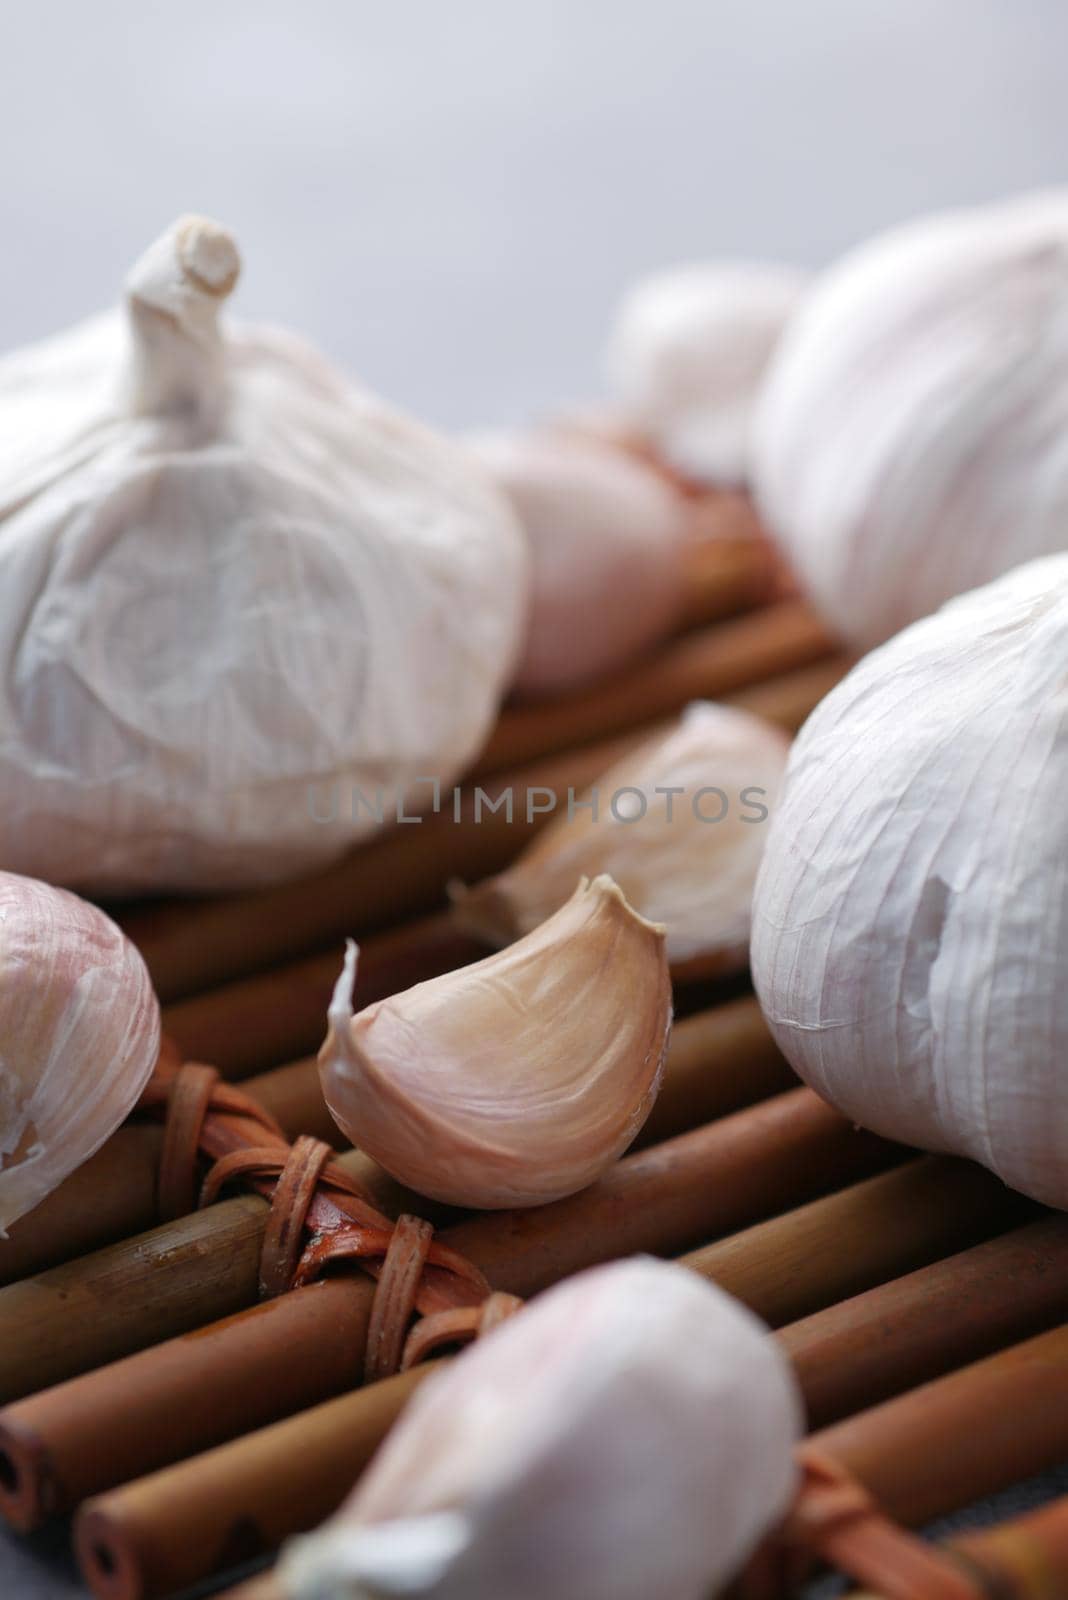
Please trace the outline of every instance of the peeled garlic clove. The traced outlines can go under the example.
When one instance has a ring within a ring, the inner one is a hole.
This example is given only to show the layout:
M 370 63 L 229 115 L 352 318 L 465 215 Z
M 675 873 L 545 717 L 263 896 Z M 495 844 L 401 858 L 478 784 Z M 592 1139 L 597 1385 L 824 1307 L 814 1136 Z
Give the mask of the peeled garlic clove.
M 752 965 L 758 992 L 776 1040 L 801 1077 L 854 1120 L 893 1139 L 973 1157 L 1015 1187 L 1049 1204 L 1068 1208 L 1068 1086 L 1063 1065 L 1068 1047 L 1068 824 L 1064 798 L 1068 785 L 1068 554 L 1036 562 L 954 602 L 866 657 L 812 714 L 793 749 L 784 794 L 771 829 L 755 897 Z
M 639 1258 L 587 1271 L 542 1295 L 421 1386 L 345 1505 L 319 1532 L 287 1546 L 278 1571 L 286 1600 L 360 1600 L 399 1594 L 442 1600 L 704 1600 L 738 1570 L 764 1533 L 786 1510 L 796 1482 L 792 1451 L 803 1422 L 797 1388 L 787 1361 L 758 1319 L 726 1294 L 681 1267 Z
M 652 468 L 594 439 L 548 431 L 480 433 L 467 439 L 468 448 L 510 501 L 527 536 L 531 557 L 531 598 L 526 637 L 513 686 L 521 692 L 535 694 L 564 690 L 622 666 L 670 631 L 680 616 L 684 595 L 684 549 L 692 532 L 691 513 L 683 496 Z
M 673 465 L 700 482 L 738 484 L 748 479 L 751 423 L 754 402 L 768 362 L 805 289 L 807 276 L 796 269 L 777 264 L 720 262 L 687 266 L 660 273 L 638 283 L 625 295 L 617 314 L 606 357 L 611 386 L 631 424 L 650 439 Z
M 0 871 L 0 1234 L 34 1207 L 101 1146 L 132 1110 L 157 1061 L 160 1043 L 160 1012 L 148 973 L 137 950 L 105 914 L 71 894 L 11 873 Z
M 449 784 L 480 749 L 512 672 L 525 621 L 527 552 L 511 510 L 459 449 L 349 384 L 297 338 L 275 329 L 222 324 L 219 315 L 238 274 L 238 248 L 227 230 L 203 218 L 181 218 L 132 268 L 123 310 L 0 361 L 0 534 L 5 550 L 3 617 L 0 621 L 0 861 L 18 870 L 99 893 L 168 888 L 215 890 L 270 881 L 316 867 L 391 817 L 429 805 L 432 781 Z
M 627 754 L 539 832 L 511 868 L 471 889 L 454 888 L 454 918 L 464 929 L 499 945 L 527 933 L 566 900 L 580 876 L 609 873 L 638 912 L 665 927 L 668 962 L 676 976 L 708 975 L 744 969 L 748 958 L 751 898 L 771 812 L 775 806 L 790 744 L 781 730 L 749 713 L 701 701 L 688 707 L 674 727 Z
M 319 1059 L 324 1096 L 333 1116 L 348 1137 L 402 1182 L 429 1197 L 458 1205 L 492 1209 L 545 1203 L 576 1191 L 596 1179 L 630 1144 L 652 1107 L 660 1082 L 671 1024 L 671 995 L 662 930 L 634 913 L 609 877 L 582 883 L 555 915 L 506 951 L 389 997 L 351 1016 L 356 950 L 351 944 L 329 1013 L 330 1028 Z
M 844 637 L 869 647 L 957 595 L 1028 560 L 1066 547 L 1068 522 L 1068 189 L 923 219 L 873 239 L 826 273 L 810 292 L 773 359 L 754 430 L 755 487 L 765 519 L 816 602 Z

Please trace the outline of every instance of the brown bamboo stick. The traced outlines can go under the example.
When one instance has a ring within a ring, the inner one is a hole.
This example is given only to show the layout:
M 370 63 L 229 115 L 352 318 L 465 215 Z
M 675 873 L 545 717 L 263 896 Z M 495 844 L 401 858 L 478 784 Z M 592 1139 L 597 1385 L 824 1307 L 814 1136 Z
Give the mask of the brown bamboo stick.
M 517 764 L 663 719 L 696 698 L 721 699 L 759 682 L 807 666 L 832 653 L 835 647 L 825 627 L 805 601 L 788 599 L 741 618 L 683 637 L 603 683 L 553 700 L 505 709 L 474 770 L 475 777 L 497 773 Z
M 35 1527 L 46 1514 L 68 1511 L 79 1501 L 178 1458 L 336 1394 L 358 1382 L 368 1303 L 364 1286 L 338 1278 L 313 1291 L 290 1294 L 269 1317 L 251 1314 L 197 1334 L 199 1361 L 195 1373 L 189 1366 L 187 1341 L 176 1340 L 10 1405 L 0 1415 L 0 1511 L 19 1528 Z M 785 1320 L 793 1303 L 807 1308 L 830 1303 L 843 1282 L 868 1285 L 1009 1221 L 1025 1205 L 986 1174 L 963 1163 L 928 1157 L 785 1214 L 681 1258 L 682 1263 L 737 1294 L 761 1314 Z M 805 1288 L 785 1298 L 775 1285 L 786 1243 L 810 1251 Z M 284 1384 L 271 1382 L 281 1348 L 286 1352 Z M 112 1424 L 116 1392 L 121 1394 L 124 1426 L 117 1431 Z M 730 1245 L 744 1240 L 746 1271 Z M 330 1323 L 329 1349 L 321 1357 L 322 1327 Z M 244 1380 L 235 1388 L 229 1373 L 240 1363 Z M 847 1252 L 852 1258 L 844 1271 L 838 1258 Z
M 589 786 L 649 729 L 624 733 L 548 759 L 530 761 L 512 773 L 485 782 L 484 787 L 494 801 L 508 787 L 514 791 L 513 821 L 483 805 L 476 821 L 474 788 L 465 784 L 460 823 L 455 822 L 450 803 L 418 824 L 397 826 L 312 875 L 270 889 L 217 899 L 174 901 L 118 909 L 118 918 L 144 955 L 161 999 L 169 1002 L 322 947 L 327 942 L 349 934 L 362 936 L 386 923 L 433 909 L 451 878 L 474 881 L 504 868 L 548 817 L 539 811 L 527 822 L 527 795 L 532 792 L 536 806 L 545 804 L 545 791 L 560 795 Z M 726 696 L 729 703 L 742 705 L 794 731 L 847 667 L 846 657 L 828 656 Z
M 1061 1497 L 1048 1505 L 990 1528 L 962 1533 L 947 1540 L 947 1547 L 964 1555 L 970 1566 L 983 1574 L 989 1594 L 1007 1600 L 1062 1600 L 1068 1593 L 1068 1497 Z M 263 1575 L 259 1581 L 264 1584 L 271 1575 Z
M 258 1528 L 262 1551 L 319 1522 L 338 1506 L 364 1465 L 363 1392 L 346 1395 L 93 1500 L 84 1513 L 98 1551 L 114 1550 L 104 1559 L 148 1579 L 146 1595 L 169 1593 L 168 1583 L 187 1584 L 206 1576 L 210 1569 L 199 1565 L 189 1547 L 217 1550 L 232 1544 L 231 1526 Z M 938 1334 L 941 1361 L 950 1363 L 974 1335 L 977 1318 L 972 1302 L 951 1292 L 969 1282 L 991 1306 L 999 1293 L 999 1262 L 1010 1269 L 1009 1283 L 1023 1292 L 1001 1316 L 999 1332 L 1017 1335 L 1050 1318 L 1068 1275 L 1068 1223 L 1052 1233 L 1043 1221 L 1044 1238 L 1027 1229 L 1038 1248 L 1019 1250 L 1020 1234 L 1004 1236 L 985 1247 L 987 1257 L 981 1276 L 957 1264 L 975 1253 L 968 1251 L 913 1276 L 934 1283 L 944 1268 L 948 1273 L 947 1290 L 938 1308 L 945 1316 Z M 913 1323 L 890 1294 L 893 1283 L 869 1291 L 873 1306 L 885 1307 L 884 1352 L 898 1371 L 906 1370 Z M 803 1393 L 816 1364 L 809 1358 L 807 1323 L 800 1323 L 778 1335 L 798 1364 Z M 303 1499 L 304 1461 L 330 1464 L 316 1473 L 313 1499 Z M 345 1439 L 351 1429 L 362 1443 L 350 1458 L 345 1454 Z M 969 1391 L 977 1408 L 985 1405 L 981 1382 Z M 385 1429 L 393 1418 L 385 1408 L 375 1411 Z M 289 1490 L 299 1478 L 301 1500 L 295 1505 Z M 123 1600 L 130 1590 L 96 1590 Z M 1033 1441 L 1018 1458 L 1027 1461 L 1027 1450 L 1048 1448 Z M 826 1434 L 817 1437 L 826 1454 L 831 1452 Z M 968 1450 L 967 1428 L 962 1426 L 961 1449 Z M 175 1520 L 184 1534 L 181 1542 L 174 1539 Z M 833 1385 L 835 1369 L 831 1367 L 825 1380 Z
M 925 1382 L 956 1365 L 965 1364 L 1068 1317 L 1068 1216 L 1048 1215 L 1012 1232 L 976 1245 L 941 1262 L 915 1270 L 878 1288 L 829 1305 L 782 1330 L 780 1337 L 797 1370 L 804 1391 L 811 1426 L 822 1426 Z
M 156 1125 L 136 1122 L 124 1128 L 37 1209 L 13 1227 L 7 1240 L 0 1240 L 0 1285 L 10 1283 L 148 1228 L 155 1220 L 161 1131 Z M 745 997 L 688 1017 L 674 1027 L 660 1098 L 637 1142 L 638 1147 L 658 1142 L 789 1088 L 797 1082 L 772 1040 L 754 998 Z M 316 1062 L 313 1056 L 243 1081 L 243 1089 L 275 1116 L 290 1139 L 303 1132 L 340 1146 L 341 1136 L 322 1099 Z M 367 1157 L 349 1155 L 349 1168 L 381 1210 L 392 1216 L 413 1210 L 437 1220 L 448 1214 L 399 1184 Z
M 811 1435 L 811 1445 L 856 1476 L 892 1518 L 916 1527 L 1045 1470 L 1068 1457 L 1068 1325 L 1040 1334 Z
M 1004 1186 L 997 1178 L 974 1164 L 945 1157 L 924 1157 L 751 1227 L 684 1256 L 684 1264 L 714 1281 L 754 1310 L 773 1327 L 780 1327 L 892 1278 L 1007 1229 L 1036 1210 L 1035 1206 Z M 833 1370 L 827 1373 L 828 1388 L 839 1393 L 839 1374 Z
M 774 550 L 763 531 L 750 501 L 740 496 L 736 500 L 694 509 L 695 537 L 684 547 L 685 593 L 677 625 L 680 630 L 704 627 L 769 603 L 781 585 L 780 566 Z
M 408 1397 L 433 1368 L 429 1364 L 346 1396 L 349 1405 L 341 1428 L 329 1406 L 316 1407 L 254 1436 L 261 1447 L 254 1463 L 243 1464 L 245 1498 L 258 1509 L 252 1517 L 233 1518 L 231 1511 L 235 1497 L 227 1446 L 198 1457 L 195 1476 L 179 1465 L 85 1504 L 75 1524 L 75 1545 L 83 1576 L 100 1600 L 149 1600 L 185 1589 L 205 1577 L 276 1548 L 289 1533 L 317 1526 L 338 1504 L 337 1483 L 352 1484 L 396 1419 Z M 287 1493 L 279 1498 L 275 1489 L 280 1462 L 288 1462 Z M 167 1497 L 171 1480 L 175 1489 L 171 1514 L 159 1519 L 160 1500 Z M 302 1423 L 297 1439 L 293 1423 Z M 298 1456 L 286 1455 L 296 1446 Z
M 495 1287 L 526 1295 L 588 1264 L 643 1250 L 672 1254 L 900 1160 L 902 1151 L 852 1127 L 807 1090 L 799 1089 L 623 1159 L 606 1177 L 578 1195 L 531 1211 L 492 1213 L 455 1225 L 439 1237 L 481 1267 Z M 262 1199 L 248 1194 L 0 1291 L 0 1396 L 7 1402 L 252 1305 L 257 1297 L 259 1251 L 268 1208 Z M 208 1359 L 210 1340 L 206 1330 L 187 1343 L 189 1383 L 195 1387 Z M 247 1381 L 238 1346 L 223 1378 L 236 1389 Z M 260 1308 L 257 1316 L 275 1320 L 280 1299 Z M 127 1398 L 120 1386 L 112 1397 L 116 1414 Z

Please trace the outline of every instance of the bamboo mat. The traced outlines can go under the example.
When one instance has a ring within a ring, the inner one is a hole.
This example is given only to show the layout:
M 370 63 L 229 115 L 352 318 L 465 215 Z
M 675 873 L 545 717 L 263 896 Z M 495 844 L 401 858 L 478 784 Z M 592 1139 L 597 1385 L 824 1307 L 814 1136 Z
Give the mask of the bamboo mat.
M 494 820 L 485 833 L 425 836 L 408 847 L 394 837 L 362 847 L 332 873 L 261 895 L 129 909 L 122 918 L 144 950 L 166 1001 L 166 1023 L 191 1055 L 210 1060 L 229 1076 L 284 1099 L 282 1076 L 271 1071 L 313 1050 L 319 1042 L 341 931 L 369 932 L 371 984 L 383 993 L 477 954 L 454 945 L 439 915 L 445 876 L 496 871 L 522 846 L 529 829 L 504 833 Z M 793 730 L 848 666 L 798 601 L 768 600 L 736 584 L 731 616 L 710 615 L 644 665 L 643 673 L 576 697 L 558 710 L 505 712 L 490 748 L 502 758 L 489 763 L 501 781 L 541 782 L 549 769 L 560 782 L 586 783 L 624 746 L 697 695 L 718 696 L 769 714 Z M 880 1194 L 917 1185 L 918 1164 L 899 1165 L 907 1153 L 865 1153 L 858 1166 L 852 1156 L 828 1184 L 800 1172 L 796 1192 L 770 1198 L 718 1245 L 698 1236 L 685 1262 L 733 1288 L 778 1323 L 795 1321 L 828 1303 L 791 1287 L 790 1266 L 800 1252 L 811 1263 L 838 1207 L 859 1228 Z M 1019 1220 L 986 1196 L 984 1175 L 944 1171 L 936 1162 L 915 1192 L 912 1224 L 903 1220 L 888 1240 L 858 1245 L 859 1262 L 824 1266 L 831 1303 L 919 1269 L 939 1274 L 942 1259 L 1011 1227 Z M 63 1524 L 24 1538 L 0 1531 L 0 1595 L 45 1600 L 88 1594 L 71 1562 Z M 999 1519 L 1068 1489 L 1068 1466 L 1006 1491 L 937 1526 Z M 747 992 L 745 980 L 679 990 L 679 1015 L 695 1017 L 694 1040 L 706 1016 L 720 1029 L 729 1001 Z M 711 1115 L 722 1116 L 786 1088 L 785 1071 L 762 1059 L 747 1093 L 733 1085 Z M 651 1137 L 669 1138 L 691 1124 L 669 1104 Z M 233 1584 L 241 1573 L 232 1569 L 200 1584 L 188 1594 L 213 1594 Z M 808 1588 L 813 1600 L 841 1589 L 825 1579 Z M 303 1067 L 293 1067 L 288 1082 L 307 1086 Z M 992 1331 L 989 1349 L 1007 1341 Z M 978 1353 L 985 1353 L 983 1328 L 978 1329 Z

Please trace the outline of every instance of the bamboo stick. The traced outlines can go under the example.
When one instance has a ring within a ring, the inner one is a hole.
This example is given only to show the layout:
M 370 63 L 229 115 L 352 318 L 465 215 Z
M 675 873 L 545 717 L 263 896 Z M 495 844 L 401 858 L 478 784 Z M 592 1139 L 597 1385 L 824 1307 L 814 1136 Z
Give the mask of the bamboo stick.
M 0 1286 L 149 1228 L 155 1220 L 161 1130 L 156 1125 L 136 1122 L 124 1128 L 38 1208 L 14 1226 L 7 1240 L 0 1240 Z M 755 999 L 750 996 L 696 1014 L 674 1026 L 660 1097 L 637 1142 L 637 1147 L 659 1142 L 789 1088 L 797 1082 L 768 1033 Z M 290 1139 L 304 1132 L 338 1146 L 342 1137 L 323 1101 L 315 1058 L 308 1058 L 243 1081 L 243 1089 L 275 1116 Z M 380 1209 L 391 1215 L 413 1210 L 438 1221 L 449 1213 L 400 1185 L 367 1157 L 350 1155 L 349 1168 Z
M 825 627 L 805 601 L 788 599 L 749 615 L 681 638 L 651 657 L 613 676 L 610 681 L 549 701 L 505 709 L 473 772 L 477 778 L 615 733 L 652 723 L 677 711 L 694 698 L 722 699 L 752 685 L 809 665 L 831 654 L 835 647 Z
M 1068 1454 L 1068 1325 L 1041 1334 L 813 1434 L 810 1443 L 859 1479 L 892 1518 L 917 1527 L 964 1505 L 972 1503 L 1061 1462 Z
M 173 901 L 119 908 L 115 914 L 144 955 L 160 998 L 166 1003 L 311 951 L 348 934 L 362 936 L 388 922 L 429 911 L 439 903 L 450 878 L 473 882 L 505 867 L 548 817 L 539 811 L 527 822 L 527 796 L 543 806 L 546 792 L 565 795 L 568 788 L 584 789 L 650 730 L 626 732 L 549 759 L 528 762 L 515 772 L 486 782 L 484 788 L 494 801 L 509 787 L 514 791 L 514 822 L 484 806 L 476 823 L 474 788 L 466 787 L 459 824 L 445 794 L 441 813 L 426 815 L 421 824 L 395 827 L 324 868 L 297 881 L 259 891 L 216 899 Z M 725 698 L 794 731 L 847 667 L 849 661 L 838 654 L 745 688 Z
M 447 1229 L 440 1238 L 481 1267 L 496 1288 L 526 1295 L 593 1262 L 644 1250 L 673 1254 L 897 1161 L 901 1149 L 855 1129 L 807 1090 L 799 1089 L 623 1159 L 606 1177 L 578 1195 L 530 1211 L 485 1214 Z M 5 1403 L 254 1304 L 258 1290 L 258 1258 L 268 1208 L 261 1198 L 247 1194 L 0 1291 L 0 1395 Z M 191 1386 L 208 1357 L 208 1332 L 186 1343 Z M 239 1348 L 225 1381 L 237 1387 L 245 1381 Z M 279 1299 L 259 1309 L 259 1316 L 274 1321 Z M 116 1413 L 124 1402 L 121 1388 L 113 1396 Z
M 887 1283 L 882 1287 L 827 1306 L 782 1331 L 780 1337 L 797 1370 L 806 1398 L 810 1425 L 823 1427 L 846 1415 L 925 1382 L 953 1366 L 979 1359 L 996 1349 L 1068 1317 L 1068 1216 L 1052 1215 Z
M 130 1594 L 163 1595 L 209 1574 L 195 1552 L 230 1548 L 233 1526 L 257 1528 L 261 1551 L 318 1523 L 337 1507 L 366 1462 L 365 1391 L 348 1394 L 90 1501 L 83 1514 L 87 1535 L 78 1534 L 82 1552 L 90 1533 L 98 1554 L 84 1568 L 97 1593 L 119 1600 Z M 883 1353 L 899 1373 L 907 1371 L 913 1311 L 922 1304 L 922 1293 L 946 1268 L 949 1282 L 939 1303 L 938 1360 L 950 1363 L 975 1335 L 977 1319 L 967 1293 L 955 1294 L 954 1289 L 979 1287 L 988 1305 L 998 1293 L 1000 1266 L 1007 1266 L 1018 1294 L 1000 1319 L 1000 1332 L 1015 1336 L 1052 1317 L 1068 1276 L 1068 1225 L 1051 1231 L 1046 1220 L 1026 1230 L 1034 1247 L 1020 1248 L 1020 1233 L 984 1245 L 986 1260 L 981 1274 L 958 1265 L 976 1253 L 970 1251 L 911 1276 L 926 1282 L 913 1290 L 906 1316 L 890 1282 L 868 1292 L 874 1312 L 884 1309 Z M 815 1318 L 783 1330 L 779 1337 L 797 1364 L 803 1391 L 818 1368 L 820 1341 L 809 1329 Z M 960 1428 L 957 1449 L 969 1451 L 969 1435 L 961 1400 L 934 1384 L 927 1386 L 939 1415 L 952 1416 Z M 135 1574 L 145 1590 L 99 1586 L 92 1570 L 101 1550 L 112 1552 L 104 1560 Z M 856 1418 L 874 1460 L 882 1447 L 882 1425 L 873 1411 Z M 1016 1462 L 1044 1464 L 1049 1440 L 1032 1435 L 1017 1448 Z M 969 1405 L 986 1408 L 983 1373 L 967 1389 Z M 393 1411 L 376 1404 L 375 1417 L 386 1431 L 400 1407 Z M 309 1461 L 315 1474 L 313 1496 L 305 1499 L 304 1462 Z M 825 1452 L 843 1460 L 826 1432 L 815 1440 Z M 907 1407 L 912 1426 L 923 1425 L 922 1407 Z M 344 1442 L 351 1431 L 360 1447 L 347 1456 Z M 833 1386 L 836 1368 L 829 1367 L 821 1381 Z M 940 1438 L 942 1466 L 953 1452 Z M 958 1503 L 950 1491 L 941 1510 Z M 1059 1438 L 1068 1426 L 1068 1416 L 1059 1423 Z M 289 1491 L 299 1482 L 297 1504 Z M 908 1428 L 897 1432 L 908 1442 Z
M 684 1256 L 683 1263 L 712 1280 L 754 1310 L 773 1327 L 780 1327 L 885 1281 L 1008 1228 L 1035 1211 L 1035 1206 L 1004 1186 L 997 1178 L 974 1164 L 945 1157 L 924 1157 L 742 1231 Z M 827 1373 L 828 1389 L 838 1394 L 841 1376 L 833 1366 Z
M 1068 1593 L 1068 1497 L 1062 1497 L 1048 1505 L 990 1528 L 963 1533 L 947 1540 L 947 1547 L 963 1554 L 972 1568 L 978 1568 L 985 1578 L 988 1592 L 1005 1600 L 1060 1600 Z M 263 1584 L 270 1575 L 264 1575 L 260 1580 Z
M 36 1527 L 45 1515 L 69 1510 L 84 1498 L 344 1390 L 358 1381 L 369 1299 L 362 1284 L 344 1277 L 289 1295 L 269 1317 L 254 1313 L 197 1334 L 198 1369 L 189 1366 L 188 1341 L 173 1341 L 10 1405 L 0 1415 L 0 1512 L 21 1529 Z M 682 1257 L 682 1264 L 716 1281 L 771 1320 L 785 1320 L 795 1306 L 828 1305 L 842 1286 L 875 1283 L 962 1241 L 1006 1225 L 1025 1204 L 980 1169 L 942 1158 L 924 1158 Z M 807 1251 L 801 1271 L 806 1285 L 785 1298 L 776 1283 L 786 1244 Z M 284 1383 L 272 1381 L 280 1350 L 286 1351 Z M 112 1426 L 116 1394 L 122 1394 L 123 1428 Z M 230 1374 L 240 1364 L 243 1382 L 235 1387 Z M 332 1328 L 328 1348 L 321 1335 L 324 1323 Z

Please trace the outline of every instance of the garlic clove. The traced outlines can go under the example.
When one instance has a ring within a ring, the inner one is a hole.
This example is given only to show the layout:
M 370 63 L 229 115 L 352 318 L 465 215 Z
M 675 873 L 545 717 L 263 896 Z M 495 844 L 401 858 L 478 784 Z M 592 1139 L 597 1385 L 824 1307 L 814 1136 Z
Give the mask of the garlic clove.
M 559 810 L 510 868 L 472 889 L 453 888 L 454 919 L 465 929 L 497 946 L 528 933 L 567 899 L 580 877 L 609 873 L 638 912 L 665 927 L 667 956 L 675 976 L 706 976 L 744 969 L 748 958 L 751 900 L 770 815 L 776 804 L 790 743 L 778 728 L 749 713 L 705 702 L 691 704 L 673 727 L 624 756 L 567 810 Z
M 869 648 L 958 595 L 1022 563 L 1065 547 L 1068 521 L 1068 189 L 915 220 L 861 245 L 817 280 L 771 361 L 754 428 L 754 484 L 764 519 L 812 597 L 843 637 Z
M 1068 1209 L 1068 985 L 1068 694 L 1068 559 L 1068 554 L 1039 560 L 953 602 L 867 656 L 811 715 L 791 753 L 784 794 L 770 831 L 754 902 L 752 968 L 765 1016 L 782 1051 L 803 1079 L 853 1120 L 897 1141 L 970 1157 L 988 1166 L 1010 1185 L 1047 1204 Z
M 685 498 L 662 475 L 639 460 L 594 439 L 557 430 L 478 433 L 465 441 L 470 452 L 510 501 L 526 534 L 531 556 L 531 600 L 525 641 L 513 687 L 523 694 L 554 693 L 573 687 L 622 666 L 672 630 L 682 611 L 685 582 L 684 553 L 692 533 L 692 513 Z
M 748 479 L 753 408 L 765 370 L 784 328 L 803 296 L 807 280 L 802 271 L 778 264 L 725 262 L 686 266 L 663 272 L 636 284 L 625 297 L 617 313 L 606 359 L 611 385 L 631 425 L 647 436 L 673 465 L 698 481 L 739 485 Z
M 103 1144 L 133 1108 L 157 1061 L 160 1044 L 160 1012 L 146 967 L 134 946 L 103 912 L 68 893 L 11 873 L 0 872 L 0 1234 L 33 1208 Z
M 580 884 L 553 916 L 507 950 L 351 1013 L 357 949 L 351 942 L 329 1012 L 329 1030 L 318 1060 L 324 1095 L 333 1116 L 348 1137 L 402 1182 L 428 1197 L 459 1205 L 493 1209 L 545 1203 L 576 1191 L 594 1180 L 628 1147 L 652 1107 L 660 1083 L 671 1025 L 671 995 L 662 930 L 634 912 L 608 876 Z
M 442 1600 L 702 1600 L 732 1576 L 788 1506 L 796 1482 L 792 1451 L 802 1427 L 801 1405 L 790 1366 L 759 1320 L 726 1294 L 679 1266 L 638 1258 L 587 1271 L 548 1291 L 423 1383 L 343 1508 L 317 1533 L 287 1545 L 277 1572 L 286 1600 L 370 1600 L 371 1596 L 403 1595 Z
M 0 361 L 0 535 L 5 547 L 4 605 L 0 623 L 0 862 L 15 870 L 98 894 L 249 887 L 314 870 L 399 814 L 420 811 L 468 766 L 484 742 L 512 673 L 525 619 L 528 550 L 510 507 L 461 450 L 352 385 L 294 335 L 221 317 L 240 264 L 230 232 L 203 218 L 180 218 L 131 269 L 121 310 Z

